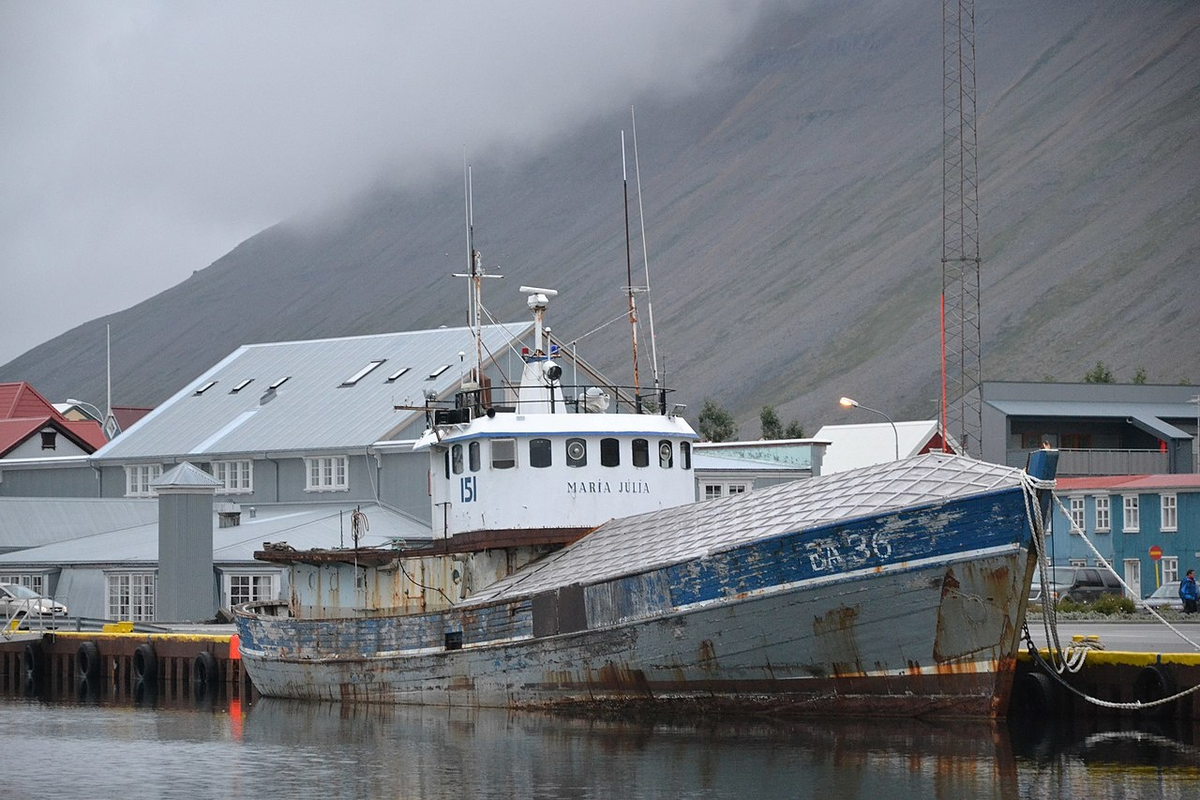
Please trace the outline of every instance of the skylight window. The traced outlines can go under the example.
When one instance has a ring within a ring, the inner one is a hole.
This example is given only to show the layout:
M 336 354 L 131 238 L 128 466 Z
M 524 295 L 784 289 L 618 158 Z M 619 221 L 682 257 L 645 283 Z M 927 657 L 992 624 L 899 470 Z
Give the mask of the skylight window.
M 434 380 L 442 374 L 452 366 L 449 363 L 440 367 L 435 370 L 428 376 L 426 380 Z
M 404 375 L 412 369 L 409 367 L 403 367 L 387 377 L 386 382 L 390 383 L 395 381 L 399 378 Z
M 237 394 L 243 389 L 251 383 L 252 383 L 254 379 L 246 379 L 242 381 L 235 386 L 230 390 L 230 394 Z
M 194 395 L 201 395 L 217 383 L 216 379 L 206 383 L 197 389 L 194 393 Z
M 268 391 L 277 389 L 289 380 L 291 376 L 285 376 L 269 385 Z
M 387 360 L 385 359 L 371 361 L 364 367 L 352 376 L 340 384 L 341 387 L 347 387 L 355 385 L 371 372 L 377 368 Z

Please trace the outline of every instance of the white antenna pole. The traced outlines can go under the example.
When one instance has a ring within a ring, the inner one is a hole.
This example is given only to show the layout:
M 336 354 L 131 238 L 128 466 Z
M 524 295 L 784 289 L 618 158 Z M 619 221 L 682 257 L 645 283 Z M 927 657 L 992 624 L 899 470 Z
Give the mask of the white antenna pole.
M 640 165 L 638 154 L 636 132 L 636 122 L 633 105 L 631 107 L 631 116 L 634 156 L 635 156 L 635 175 L 638 203 L 638 207 L 645 272 L 645 288 L 647 295 L 647 309 L 649 324 L 652 360 L 652 370 L 655 389 L 660 389 L 659 364 L 656 349 L 656 336 L 654 328 L 654 318 L 652 308 L 652 296 L 651 292 L 647 243 L 646 239 L 640 179 Z
M 629 317 L 632 334 L 633 373 L 636 410 L 640 413 L 641 404 L 640 397 L 640 386 L 638 356 L 636 305 L 635 290 L 632 281 L 629 227 L 629 217 L 626 162 L 625 133 L 622 129 L 621 134 L 622 167 L 624 202 L 628 292 L 629 300 Z
M 111 324 L 106 324 L 106 362 L 107 390 L 107 401 L 106 416 L 112 416 L 112 397 L 111 374 Z

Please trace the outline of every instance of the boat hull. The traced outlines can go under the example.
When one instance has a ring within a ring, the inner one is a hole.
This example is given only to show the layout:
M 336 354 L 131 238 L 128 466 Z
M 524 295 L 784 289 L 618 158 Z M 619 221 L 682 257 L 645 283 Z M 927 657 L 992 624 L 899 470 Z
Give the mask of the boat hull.
M 243 662 L 259 691 L 267 696 L 449 706 L 725 710 L 804 714 L 853 713 L 922 716 L 999 716 L 1007 705 L 1031 568 L 1030 533 L 1020 488 L 765 539 L 706 558 L 590 586 L 565 586 L 550 592 L 424 615 L 307 620 L 237 612 Z

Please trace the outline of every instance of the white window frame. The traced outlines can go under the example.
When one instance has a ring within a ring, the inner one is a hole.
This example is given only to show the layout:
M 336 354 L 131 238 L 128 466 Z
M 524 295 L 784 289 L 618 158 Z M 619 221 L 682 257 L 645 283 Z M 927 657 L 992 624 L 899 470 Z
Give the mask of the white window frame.
M 1177 495 L 1172 493 L 1170 494 L 1164 494 L 1160 496 L 1161 521 L 1160 530 L 1164 532 L 1176 532 L 1178 529 L 1178 510 Z
M 0 583 L 18 585 L 24 586 L 31 589 L 39 594 L 43 594 L 44 576 L 40 573 L 4 573 L 0 575 Z
M 724 493 L 724 489 L 723 484 L 717 483 L 706 483 L 702 486 L 704 493 L 704 498 L 702 499 L 709 500 L 720 499 Z
M 1163 556 L 1161 560 L 1162 582 L 1167 583 L 1180 580 L 1178 566 L 1178 557 L 1174 556 Z
M 304 458 L 306 482 L 305 487 L 305 492 L 326 492 L 349 491 L 348 477 L 349 467 L 347 456 L 321 456 Z
M 253 492 L 253 461 L 249 459 L 236 459 L 238 460 L 215 461 L 211 462 L 211 472 L 213 477 L 223 483 L 223 489 L 218 493 L 225 494 L 248 494 Z
M 235 605 L 248 602 L 271 601 L 279 598 L 280 576 L 279 572 L 240 571 L 223 573 L 223 607 L 231 608 Z M 233 597 L 236 583 L 240 598 L 235 601 Z
M 1133 495 L 1122 495 L 1123 518 L 1122 531 L 1126 533 L 1136 533 L 1140 532 L 1140 495 L 1135 494 Z
M 741 494 L 751 491 L 753 487 L 752 481 L 743 479 L 736 480 L 714 480 L 706 481 L 701 484 L 704 499 L 708 500 Z
M 1099 495 L 1095 497 L 1095 532 L 1111 532 L 1111 503 L 1109 495 Z
M 1086 559 L 1082 558 L 1069 558 L 1068 561 L 1068 565 L 1074 567 L 1086 567 L 1087 565 Z
M 156 573 L 152 571 L 127 571 L 105 572 L 106 619 L 138 622 L 139 621 L 149 622 L 155 620 L 156 592 Z
M 156 494 L 149 485 L 162 476 L 162 464 L 134 464 L 125 466 L 126 477 L 127 481 L 126 497 L 152 497 Z
M 1070 533 L 1078 535 L 1085 530 L 1085 502 L 1083 496 L 1071 496 L 1069 499 L 1069 511 Z

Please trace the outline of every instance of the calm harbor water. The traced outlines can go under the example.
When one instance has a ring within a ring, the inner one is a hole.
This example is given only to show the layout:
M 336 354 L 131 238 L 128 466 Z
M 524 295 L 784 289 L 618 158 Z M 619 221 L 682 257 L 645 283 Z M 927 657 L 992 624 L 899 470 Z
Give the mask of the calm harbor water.
M 258 699 L 250 703 L 222 698 L 141 698 L 141 702 L 69 698 L 59 700 L 0 695 L 5 763 L 2 782 L 4 798 L 81 797 L 207 797 L 623 798 L 1061 798 L 1196 798 L 1200 788 L 1200 754 L 1188 725 L 1183 731 L 1147 723 L 1136 726 L 1013 724 L 871 720 L 616 722 L 503 711 L 329 704 Z

